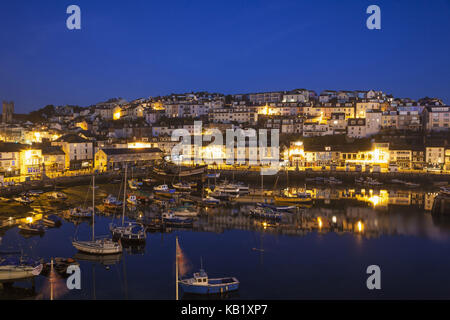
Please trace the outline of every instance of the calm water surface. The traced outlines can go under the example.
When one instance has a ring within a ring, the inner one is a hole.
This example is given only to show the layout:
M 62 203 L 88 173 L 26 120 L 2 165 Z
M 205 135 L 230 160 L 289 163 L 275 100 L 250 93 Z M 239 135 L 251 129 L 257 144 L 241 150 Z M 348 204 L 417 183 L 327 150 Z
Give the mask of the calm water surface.
M 238 293 L 223 298 L 248 299 L 284 299 L 425 298 L 450 298 L 450 228 L 437 222 L 425 208 L 426 194 L 406 192 L 400 194 L 390 190 L 388 200 L 385 194 L 348 199 L 339 199 L 343 195 L 322 197 L 318 194 L 329 194 L 330 190 L 316 190 L 317 199 L 312 207 L 288 215 L 278 224 L 263 226 L 262 221 L 250 219 L 245 213 L 251 206 L 211 209 L 197 221 L 192 230 L 171 229 L 164 233 L 149 233 L 144 248 L 129 248 L 121 255 L 101 261 L 89 261 L 79 260 L 82 274 L 82 289 L 69 291 L 56 290 L 59 299 L 175 299 L 175 236 L 179 237 L 181 246 L 193 272 L 200 268 L 200 258 L 210 277 L 235 276 L 242 282 Z M 23 237 L 16 227 L 1 231 L 1 250 L 21 250 L 27 255 L 48 260 L 52 257 L 75 257 L 76 251 L 71 244 L 71 238 L 87 239 L 91 237 L 91 225 L 87 222 L 77 224 L 64 220 L 61 227 L 48 229 L 44 236 Z M 17 295 L 4 290 L 0 294 L 2 298 L 41 297 L 48 282 L 47 278 L 39 275 L 35 280 L 35 290 L 26 294 L 17 289 Z M 373 264 L 379 265 L 382 273 L 381 281 L 382 291 L 369 291 L 366 287 L 366 267 Z M 86 185 L 62 190 L 69 195 L 68 205 L 90 202 Z M 0 208 L 1 217 L 17 216 L 26 217 L 32 208 L 15 204 L 3 204 Z M 108 235 L 108 226 L 113 216 L 96 215 L 95 231 L 99 235 Z M 100 185 L 97 191 L 99 201 L 110 192 L 117 192 L 118 185 Z M 41 196 L 32 206 L 48 206 L 45 196 Z M 19 288 L 32 286 L 29 281 L 13 284 Z M 150 214 L 143 207 L 130 215 Z M 58 211 L 47 207 L 46 212 Z

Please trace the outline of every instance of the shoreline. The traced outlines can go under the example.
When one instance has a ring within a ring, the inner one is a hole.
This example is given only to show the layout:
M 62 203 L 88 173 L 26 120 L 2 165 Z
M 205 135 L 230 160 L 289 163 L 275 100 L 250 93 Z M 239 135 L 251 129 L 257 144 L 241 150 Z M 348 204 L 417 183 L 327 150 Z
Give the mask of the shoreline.
M 366 178 L 370 177 L 384 184 L 380 186 L 371 186 L 359 185 L 357 186 L 375 189 L 395 187 L 400 190 L 430 190 L 439 188 L 439 184 L 450 183 L 450 174 L 406 173 L 397 172 L 393 173 L 339 172 L 316 172 L 294 171 L 280 171 L 274 175 L 265 175 L 263 178 L 264 186 L 270 185 L 274 188 L 285 188 L 288 184 L 291 186 L 298 186 L 305 184 L 316 186 L 326 186 L 333 187 L 346 186 L 350 185 L 355 186 L 355 178 L 360 177 Z M 92 174 L 78 176 L 63 177 L 25 182 L 19 185 L 0 188 L 0 196 L 11 196 L 20 194 L 21 192 L 39 189 L 50 191 L 59 188 L 90 184 Z M 251 185 L 258 189 L 261 184 L 261 176 L 259 171 L 227 170 L 222 169 L 214 172 L 220 173 L 218 180 L 237 180 Z M 96 178 L 97 183 L 106 183 L 110 180 L 115 179 L 122 179 L 122 174 L 118 172 L 97 173 Z M 306 182 L 306 178 L 315 178 L 317 177 L 334 177 L 343 182 L 339 185 L 322 184 L 313 182 Z M 407 187 L 400 184 L 394 184 L 390 182 L 394 179 L 401 180 L 421 184 L 417 187 Z M 148 170 L 141 170 L 134 173 L 134 178 L 144 178 L 149 176 Z M 205 183 L 211 183 L 214 179 L 209 179 L 205 178 Z M 170 181 L 165 181 L 165 183 L 170 183 Z

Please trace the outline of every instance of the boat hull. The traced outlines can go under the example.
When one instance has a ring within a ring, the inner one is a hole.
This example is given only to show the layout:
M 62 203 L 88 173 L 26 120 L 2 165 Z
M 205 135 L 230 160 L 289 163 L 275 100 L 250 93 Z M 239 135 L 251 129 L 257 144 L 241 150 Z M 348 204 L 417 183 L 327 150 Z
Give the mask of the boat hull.
M 209 279 L 208 285 L 199 285 L 191 284 L 187 281 L 180 280 L 180 286 L 184 293 L 196 294 L 205 295 L 227 293 L 225 292 L 235 291 L 239 289 L 239 281 L 234 278 L 228 279 Z M 228 282 L 220 283 L 225 280 L 231 280 Z
M 106 246 L 97 245 L 96 242 L 88 241 L 73 241 L 72 243 L 73 245 L 78 251 L 91 254 L 100 255 L 104 255 L 121 253 L 122 251 L 122 246 L 120 245 L 110 246 L 104 247 Z
M 41 273 L 43 266 L 42 264 L 39 265 L 35 267 L 27 266 L 18 266 L 20 267 L 12 266 L 0 266 L 0 281 L 10 281 L 31 278 Z

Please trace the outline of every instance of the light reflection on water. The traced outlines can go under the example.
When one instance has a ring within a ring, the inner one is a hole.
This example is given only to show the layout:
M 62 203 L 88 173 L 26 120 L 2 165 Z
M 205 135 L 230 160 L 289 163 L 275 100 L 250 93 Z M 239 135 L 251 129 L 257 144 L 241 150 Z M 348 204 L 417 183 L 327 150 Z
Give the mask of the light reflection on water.
M 231 208 L 210 208 L 198 220 L 192 229 L 169 229 L 164 233 L 149 233 L 145 247 L 129 248 L 120 256 L 97 259 L 80 256 L 71 245 L 71 240 L 76 234 L 79 239 L 90 238 L 91 227 L 88 221 L 75 224 L 65 220 L 60 228 L 49 229 L 44 236 L 24 238 L 16 227 L 1 231 L 2 250 L 12 249 L 21 250 L 28 255 L 48 260 L 52 257 L 75 257 L 80 263 L 82 274 L 82 290 L 69 292 L 60 298 L 71 299 L 175 299 L 175 235 L 179 236 L 181 246 L 189 259 L 192 272 L 199 269 L 201 257 L 209 276 L 235 276 L 242 282 L 239 292 L 228 298 L 249 299 L 370 298 L 450 298 L 450 279 L 449 272 L 450 226 L 435 220 L 426 208 L 433 194 L 417 191 L 342 189 L 308 189 L 316 201 L 310 208 L 301 208 L 297 212 L 285 215 L 281 222 L 256 220 L 245 215 L 252 206 L 242 205 Z M 365 270 L 370 264 L 378 264 L 382 271 L 382 290 L 378 292 L 367 291 L 365 284 L 367 277 Z M 90 201 L 85 187 L 76 187 L 63 190 L 69 195 L 68 203 L 72 205 Z M 108 234 L 108 225 L 112 220 L 111 216 L 96 216 L 96 235 Z M 109 193 L 115 194 L 117 186 L 102 185 L 97 192 L 99 200 Z M 30 293 L 20 293 L 2 290 L 0 298 L 21 298 Z M 45 286 L 46 279 L 40 275 L 35 281 L 37 296 Z M 2 209 L 2 216 L 7 219 L 16 205 L 9 204 Z M 28 215 L 25 207 L 19 207 L 14 215 L 24 218 Z M 142 208 L 129 214 L 133 216 L 153 214 Z M 37 201 L 33 206 L 48 205 L 46 200 Z M 60 211 L 58 209 L 45 209 L 43 213 Z M 29 287 L 29 283 L 21 283 L 16 286 Z

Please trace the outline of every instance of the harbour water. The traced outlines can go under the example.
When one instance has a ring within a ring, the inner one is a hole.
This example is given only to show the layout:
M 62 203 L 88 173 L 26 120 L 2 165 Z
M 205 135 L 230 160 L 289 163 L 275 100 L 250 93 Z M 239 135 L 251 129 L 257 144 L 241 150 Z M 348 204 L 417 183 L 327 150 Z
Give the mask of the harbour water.
M 122 254 L 99 259 L 78 255 L 71 243 L 72 238 L 87 239 L 91 237 L 90 219 L 77 222 L 64 219 L 60 228 L 50 228 L 41 236 L 24 237 L 15 224 L 0 230 L 1 242 L 0 251 L 17 250 L 28 256 L 48 261 L 53 257 L 74 257 L 81 265 L 81 290 L 67 290 L 63 279 L 53 297 L 59 299 L 175 299 L 175 237 L 178 236 L 182 250 L 188 259 L 189 273 L 199 271 L 201 258 L 209 277 L 235 276 L 241 283 L 237 293 L 214 298 L 255 299 L 369 299 L 375 298 L 430 299 L 450 298 L 450 226 L 432 216 L 430 210 L 435 193 L 406 190 L 375 190 L 353 187 L 308 188 L 315 200 L 311 205 L 286 214 L 280 222 L 273 222 L 254 219 L 246 214 L 255 205 L 243 204 L 204 209 L 192 227 L 185 229 L 169 228 L 164 231 L 149 232 L 145 246 L 128 248 Z M 50 203 L 45 194 L 40 196 L 30 205 L 2 201 L 0 215 L 3 222 L 29 217 L 33 209 L 41 209 L 44 214 L 53 213 L 59 214 L 66 208 L 91 202 L 87 185 L 58 190 L 68 195 L 68 199 L 58 204 Z M 32 281 L 16 282 L 13 287 L 0 285 L 0 297 L 4 299 L 28 298 L 48 299 L 48 278 L 40 275 Z M 366 267 L 376 264 L 381 268 L 381 290 L 368 290 Z M 100 213 L 96 215 L 95 228 L 97 235 L 108 235 L 113 216 Z M 107 194 L 119 194 L 119 184 L 102 184 L 95 190 L 98 204 Z M 155 214 L 144 206 L 126 213 L 129 219 Z M 120 219 L 121 209 L 117 209 L 116 223 Z

